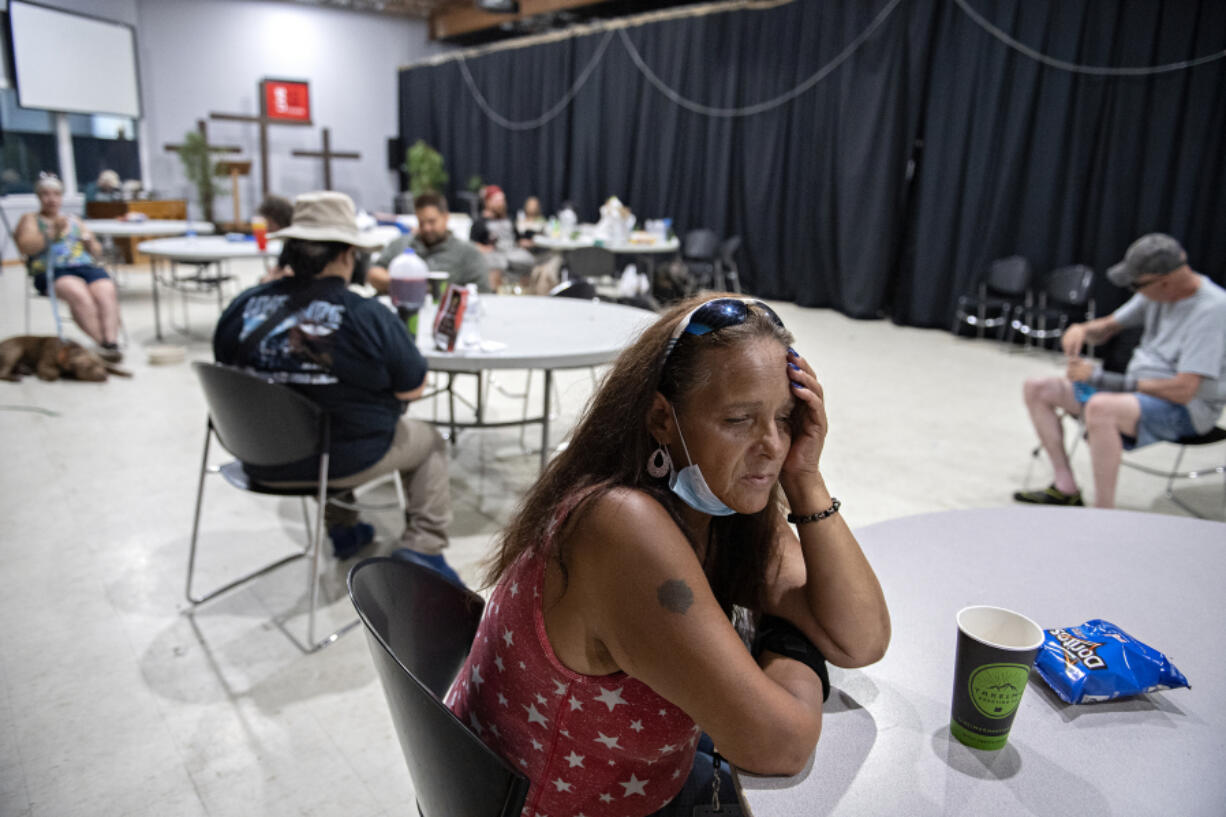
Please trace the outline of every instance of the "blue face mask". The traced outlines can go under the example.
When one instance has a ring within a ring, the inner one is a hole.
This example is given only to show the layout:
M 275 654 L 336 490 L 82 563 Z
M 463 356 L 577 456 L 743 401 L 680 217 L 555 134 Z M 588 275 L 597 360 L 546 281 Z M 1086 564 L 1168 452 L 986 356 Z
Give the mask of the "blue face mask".
M 686 458 L 691 464 L 677 472 L 670 462 L 669 486 L 673 493 L 691 508 L 699 512 L 714 516 L 725 516 L 737 513 L 721 501 L 708 486 L 698 465 L 694 463 L 688 452 L 674 408 L 670 405 Z

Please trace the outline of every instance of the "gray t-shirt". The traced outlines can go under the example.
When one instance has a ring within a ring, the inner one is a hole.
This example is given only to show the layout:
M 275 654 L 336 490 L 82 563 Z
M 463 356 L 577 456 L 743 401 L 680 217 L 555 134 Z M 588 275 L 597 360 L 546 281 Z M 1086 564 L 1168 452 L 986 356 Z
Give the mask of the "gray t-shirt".
M 1139 292 L 1113 313 L 1114 320 L 1124 328 L 1144 326 L 1142 337 L 1128 364 L 1127 373 L 1139 379 L 1168 379 L 1185 372 L 1201 375 L 1203 379 L 1195 396 L 1187 405 L 1191 420 L 1198 433 L 1204 434 L 1214 426 L 1226 403 L 1226 290 L 1202 275 L 1200 287 L 1193 296 L 1171 303 L 1155 303 Z
M 417 254 L 423 258 L 430 270 L 449 272 L 449 282 L 462 286 L 474 282 L 482 293 L 489 292 L 488 268 L 484 256 L 473 244 L 458 238 L 449 232 L 443 240 L 431 246 L 426 245 L 418 236 L 403 235 L 389 243 L 373 263 L 377 266 L 388 268 L 392 260 L 408 247 L 412 247 Z

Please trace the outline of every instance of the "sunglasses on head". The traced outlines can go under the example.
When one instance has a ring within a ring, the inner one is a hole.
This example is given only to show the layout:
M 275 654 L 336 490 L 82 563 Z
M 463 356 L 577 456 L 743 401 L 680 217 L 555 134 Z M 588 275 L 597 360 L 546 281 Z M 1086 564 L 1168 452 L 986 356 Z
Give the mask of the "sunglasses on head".
M 748 319 L 751 305 L 760 308 L 778 327 L 783 328 L 784 324 L 777 314 L 763 301 L 751 298 L 718 298 L 699 305 L 684 317 L 673 332 L 669 340 L 661 367 L 661 371 L 667 363 L 669 357 L 683 334 L 701 336 L 731 326 L 742 324 Z

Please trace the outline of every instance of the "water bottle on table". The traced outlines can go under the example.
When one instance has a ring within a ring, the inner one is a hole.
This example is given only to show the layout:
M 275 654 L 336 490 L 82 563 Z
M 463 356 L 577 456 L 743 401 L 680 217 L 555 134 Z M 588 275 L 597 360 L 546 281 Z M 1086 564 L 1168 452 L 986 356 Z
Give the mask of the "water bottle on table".
M 389 267 L 389 291 L 392 301 L 411 336 L 416 337 L 418 325 L 418 314 L 426 299 L 428 283 L 428 267 L 424 260 L 410 247 L 406 249 L 392 261 Z

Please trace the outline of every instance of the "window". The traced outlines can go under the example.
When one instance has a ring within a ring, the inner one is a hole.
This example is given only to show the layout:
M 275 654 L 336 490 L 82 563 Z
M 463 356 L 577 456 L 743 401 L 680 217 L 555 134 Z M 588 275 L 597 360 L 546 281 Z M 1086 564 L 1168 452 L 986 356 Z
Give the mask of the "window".
M 136 134 L 136 120 L 124 117 L 105 115 L 69 114 L 68 119 L 72 140 L 74 164 L 78 186 L 90 199 L 100 173 L 107 169 L 115 171 L 123 182 L 140 179 L 139 145 Z
M 31 193 L 41 171 L 60 173 L 60 166 L 56 143 L 54 117 L 50 112 L 18 108 L 16 92 L 10 88 L 0 88 L 0 168 L 0 195 L 15 193 Z

